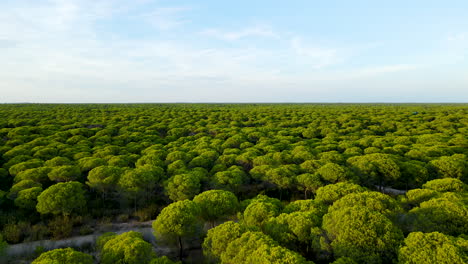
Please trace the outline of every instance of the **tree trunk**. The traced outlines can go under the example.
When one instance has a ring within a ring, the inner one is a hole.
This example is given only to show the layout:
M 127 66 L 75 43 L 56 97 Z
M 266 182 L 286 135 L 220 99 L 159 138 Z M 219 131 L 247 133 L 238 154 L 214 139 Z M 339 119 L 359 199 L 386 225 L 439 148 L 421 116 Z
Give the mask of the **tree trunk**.
M 182 241 L 180 236 L 178 236 L 179 250 L 179 260 L 182 260 L 183 256 L 183 246 Z
M 307 189 L 305 189 L 304 192 L 305 200 L 307 200 Z
M 137 199 L 135 195 L 134 202 L 134 215 L 136 213 L 137 207 Z

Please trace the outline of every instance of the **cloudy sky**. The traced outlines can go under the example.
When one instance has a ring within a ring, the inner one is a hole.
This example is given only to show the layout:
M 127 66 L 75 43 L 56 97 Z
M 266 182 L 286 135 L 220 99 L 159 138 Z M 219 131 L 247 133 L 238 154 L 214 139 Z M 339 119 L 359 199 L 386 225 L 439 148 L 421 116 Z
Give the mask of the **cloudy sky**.
M 359 0 L 349 1 L 251 0 L 247 1 L 189 0 L 154 1 L 150 0 L 0 0 L 0 102 L 107 102 L 468 102 L 468 4 L 467 0 L 453 1 L 420 0 L 368 1 Z

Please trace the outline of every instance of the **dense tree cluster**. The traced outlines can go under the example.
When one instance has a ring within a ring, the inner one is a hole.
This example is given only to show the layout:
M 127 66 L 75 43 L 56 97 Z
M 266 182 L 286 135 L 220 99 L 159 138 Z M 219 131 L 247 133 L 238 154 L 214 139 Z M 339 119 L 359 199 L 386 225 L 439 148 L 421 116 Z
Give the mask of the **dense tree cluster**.
M 467 262 L 468 204 L 468 108 L 465 104 L 442 105 L 387 105 L 379 104 L 357 105 L 335 104 L 172 104 L 100 105 L 23 105 L 0 105 L 0 256 L 8 243 L 65 237 L 80 233 L 101 221 L 153 221 L 153 229 L 158 242 L 178 246 L 177 257 L 183 260 L 190 248 L 202 247 L 207 261 L 222 263 L 461 263 Z M 95 258 L 72 249 L 59 249 L 43 253 L 32 263 L 172 263 L 169 258 L 156 256 L 152 247 L 138 232 L 107 234 L 97 240 Z

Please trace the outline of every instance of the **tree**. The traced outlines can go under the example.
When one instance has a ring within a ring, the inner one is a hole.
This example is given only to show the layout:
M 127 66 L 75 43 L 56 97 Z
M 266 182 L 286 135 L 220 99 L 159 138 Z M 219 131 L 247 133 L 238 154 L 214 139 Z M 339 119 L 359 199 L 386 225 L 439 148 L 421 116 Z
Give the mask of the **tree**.
M 298 184 L 298 189 L 304 191 L 304 197 L 306 200 L 308 196 L 307 193 L 310 192 L 315 193 L 317 189 L 323 186 L 324 184 L 321 180 L 319 175 L 317 174 L 305 173 L 297 176 L 296 180 Z
M 201 215 L 204 220 L 211 222 L 212 228 L 214 225 L 214 221 L 220 218 L 225 217 L 232 215 L 236 213 L 239 207 L 239 203 L 236 196 L 232 193 L 228 191 L 220 190 L 209 190 L 211 191 L 206 191 L 194 197 L 193 201 L 198 204 L 201 210 Z
M 401 175 L 399 166 L 393 159 L 391 155 L 387 154 L 375 153 L 373 154 L 369 154 L 362 156 L 357 156 L 349 158 L 347 162 L 354 168 L 355 172 L 359 177 L 360 182 L 366 183 L 370 181 L 378 185 L 380 190 L 384 185 L 386 183 L 391 183 L 397 180 Z
M 451 178 L 447 178 L 443 179 L 437 179 L 426 182 L 423 186 L 424 189 L 428 189 L 440 192 L 463 192 L 466 190 L 468 190 L 468 186 L 460 180 L 459 179 Z
M 210 229 L 209 229 L 206 237 L 203 243 L 203 254 L 206 256 L 215 260 L 219 260 L 222 254 L 230 243 L 241 236 L 245 232 L 247 231 L 245 227 L 237 223 L 229 221 Z
M 330 244 L 336 257 L 349 257 L 359 263 L 374 263 L 391 262 L 396 256 L 396 250 L 400 242 L 403 238 L 402 232 L 387 218 L 383 215 L 366 207 L 358 206 L 347 207 L 332 211 L 325 215 L 323 219 L 323 228 L 326 232 L 326 235 L 331 242 Z
M 438 196 L 440 193 L 434 190 L 428 189 L 411 189 L 413 190 L 409 190 L 406 194 L 406 202 L 411 205 L 418 205 L 422 202 L 426 201 Z
M 298 166 L 294 165 L 284 165 L 276 168 L 271 169 L 267 171 L 265 176 L 266 176 L 264 180 L 269 182 L 277 186 L 280 190 L 280 198 L 281 200 L 282 190 L 290 188 L 295 182 L 298 169 Z
M 400 206 L 398 202 L 391 197 L 385 194 L 379 192 L 367 191 L 365 192 L 355 193 L 351 193 L 343 197 L 336 201 L 329 207 L 328 212 L 331 212 L 336 210 L 340 210 L 345 207 L 362 206 L 370 209 L 373 211 L 379 212 L 383 214 L 388 217 L 395 215 L 397 212 L 401 212 L 402 208 Z
M 327 185 L 318 189 L 316 195 L 316 200 L 323 202 L 327 204 L 331 204 L 336 201 L 350 193 L 355 193 L 364 192 L 366 189 L 356 184 L 348 182 L 341 182 L 339 183 Z
M 134 201 L 134 210 L 136 211 L 138 197 L 145 197 L 148 201 L 148 197 L 152 192 L 160 181 L 164 174 L 164 170 L 159 167 L 154 167 L 149 165 L 145 165 L 134 169 L 126 170 L 124 174 L 119 178 L 118 185 L 124 195 L 128 197 Z
M 12 199 L 16 199 L 17 196 L 20 191 L 31 188 L 36 187 L 42 187 L 42 185 L 41 184 L 31 180 L 22 180 L 11 187 L 8 196 L 8 198 Z
M 70 248 L 66 248 L 62 249 L 57 249 L 53 250 L 43 253 L 31 263 L 33 264 L 61 264 L 65 263 L 70 264 L 94 264 L 93 257 L 87 254 L 76 251 Z
M 142 234 L 134 231 L 130 231 L 119 235 L 111 236 L 104 244 L 100 253 L 101 264 L 150 264 L 151 259 L 155 257 L 151 244 L 143 240 Z
M 246 261 L 248 257 L 259 248 L 264 245 L 269 246 L 274 246 L 277 244 L 273 239 L 261 232 L 255 232 L 249 231 L 245 232 L 238 238 L 229 243 L 227 247 L 221 254 L 221 263 L 226 264 L 242 264 L 253 263 Z
M 302 256 L 296 252 L 287 249 L 280 246 L 276 246 L 262 245 L 249 255 L 244 263 L 251 263 L 274 264 L 313 264 L 313 262 L 307 260 Z
M 467 249 L 468 241 L 462 238 L 457 239 L 453 237 L 447 236 L 441 233 L 436 232 L 430 233 L 414 232 L 409 234 L 407 238 L 404 241 L 404 245 L 399 250 L 398 261 L 403 264 L 410 263 L 429 263 L 452 264 L 460 264 L 467 263 L 468 259 L 468 253 Z
M 468 164 L 466 155 L 462 154 L 455 154 L 451 156 L 443 156 L 431 161 L 430 164 L 436 172 L 439 177 L 446 178 L 456 178 L 462 180 L 468 180 Z
M 19 182 L 25 180 L 32 180 L 32 181 L 44 184 L 45 183 L 49 183 L 50 181 L 48 177 L 48 173 L 52 170 L 48 167 L 40 167 L 36 168 L 29 169 L 20 172 L 15 176 L 14 180 L 15 182 Z
M 116 190 L 118 182 L 121 176 L 124 172 L 123 168 L 112 166 L 100 166 L 93 169 L 88 173 L 87 180 L 86 184 L 92 188 L 99 192 L 104 196 L 109 193 Z
M 184 174 L 179 174 L 172 177 L 167 181 L 165 189 L 167 194 L 172 201 L 178 201 L 188 199 L 192 199 L 195 195 L 199 193 L 201 186 L 199 177 L 189 173 Z
M 155 236 L 162 239 L 170 241 L 177 241 L 179 249 L 179 258 L 182 259 L 183 253 L 183 249 L 182 238 L 187 237 L 194 236 L 200 232 L 201 228 L 201 224 L 199 220 L 200 213 L 200 209 L 196 202 L 188 200 L 184 200 L 182 201 L 174 202 L 163 209 L 156 219 L 152 224 Z
M 36 208 L 37 202 L 37 197 L 42 193 L 43 189 L 40 187 L 33 187 L 31 188 L 22 190 L 18 192 L 17 197 L 14 201 L 15 206 L 16 206 L 20 208 L 29 210 L 33 210 Z
M 182 264 L 179 262 L 174 262 L 171 260 L 166 256 L 161 256 L 163 257 L 153 258 L 150 262 L 150 264 Z
M 213 178 L 214 186 L 217 188 L 229 190 L 234 192 L 238 190 L 240 186 L 244 183 L 247 177 L 246 173 L 239 167 L 237 166 L 232 166 L 226 171 L 222 171 L 215 173 L 215 174 Z
M 44 162 L 44 166 L 49 167 L 55 167 L 67 165 L 72 165 L 73 163 L 68 158 L 64 157 L 55 157 L 51 159 Z
M 8 245 L 3 239 L 2 235 L 0 233 L 0 257 L 3 256 Z
M 106 165 L 107 163 L 104 159 L 100 158 L 92 157 L 85 157 L 78 160 L 78 165 L 80 168 L 81 172 L 85 172 L 84 173 L 88 172 L 94 168 Z
M 321 167 L 317 170 L 317 174 L 321 176 L 320 177 L 326 181 L 331 183 L 335 183 L 339 181 L 343 181 L 347 179 L 348 178 L 348 174 L 345 168 L 335 163 L 327 163 Z
M 86 202 L 85 197 L 85 192 L 81 183 L 70 181 L 72 182 L 58 183 L 51 186 L 42 192 L 37 198 L 38 202 L 36 208 L 38 212 L 42 214 L 46 214 L 51 213 L 56 215 L 60 214 L 65 215 L 69 215 L 73 212 L 81 209 L 85 207 Z
M 259 195 L 256 199 L 252 200 L 245 210 L 243 215 L 244 217 L 244 221 L 247 226 L 254 226 L 262 228 L 265 223 L 272 217 L 276 217 L 280 214 L 283 207 L 281 203 L 278 199 L 271 198 L 264 196 Z
M 48 174 L 49 179 L 52 181 L 58 182 L 75 181 L 79 179 L 81 175 L 81 171 L 80 170 L 77 166 L 67 165 L 62 165 L 64 166 L 53 167 L 51 171 Z
M 415 229 L 411 231 L 435 232 L 434 231 L 442 232 L 449 235 L 457 235 L 464 234 L 468 228 L 468 209 L 461 199 L 452 193 L 448 193 L 421 203 L 419 207 L 416 207 L 409 211 L 410 218 L 414 218 L 414 222 L 411 226 Z
M 290 249 L 301 252 L 303 254 L 307 254 L 309 250 L 312 239 L 312 229 L 321 225 L 321 217 L 313 212 L 295 212 L 288 214 L 283 213 L 276 217 L 270 218 L 265 225 L 265 232 L 281 245 Z
M 295 212 L 310 212 L 320 217 L 321 218 L 327 212 L 328 206 L 321 202 L 316 200 L 312 200 L 308 199 L 310 200 L 297 200 L 288 204 L 284 209 L 283 212 L 289 214 Z

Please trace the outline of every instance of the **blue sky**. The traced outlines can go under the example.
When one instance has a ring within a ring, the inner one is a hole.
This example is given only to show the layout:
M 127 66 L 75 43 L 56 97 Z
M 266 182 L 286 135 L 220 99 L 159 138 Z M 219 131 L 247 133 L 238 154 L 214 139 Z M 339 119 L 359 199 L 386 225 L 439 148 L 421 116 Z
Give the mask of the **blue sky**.
M 468 1 L 358 1 L 218 1 L 86 0 L 0 0 L 0 102 L 50 102 L 55 103 L 106 102 L 468 102 Z

